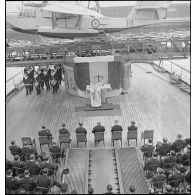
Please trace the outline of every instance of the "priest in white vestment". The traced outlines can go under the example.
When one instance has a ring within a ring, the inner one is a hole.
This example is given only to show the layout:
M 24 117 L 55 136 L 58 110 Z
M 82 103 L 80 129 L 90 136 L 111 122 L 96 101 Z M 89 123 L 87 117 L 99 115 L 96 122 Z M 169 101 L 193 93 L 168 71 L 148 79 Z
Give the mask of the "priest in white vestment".
M 90 92 L 91 106 L 94 107 L 101 107 L 102 105 L 102 90 L 108 89 L 112 89 L 111 88 L 110 84 L 103 84 L 103 82 L 97 82 L 99 83 L 91 82 L 90 85 L 87 85 L 87 89 L 86 90 Z

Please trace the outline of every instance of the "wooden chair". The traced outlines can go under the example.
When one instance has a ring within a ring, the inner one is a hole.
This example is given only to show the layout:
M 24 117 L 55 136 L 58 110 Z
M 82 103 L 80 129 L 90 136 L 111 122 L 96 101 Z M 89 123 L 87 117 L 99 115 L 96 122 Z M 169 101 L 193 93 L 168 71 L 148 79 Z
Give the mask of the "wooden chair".
M 129 147 L 129 140 L 134 139 L 132 140 L 136 140 L 136 147 L 137 145 L 137 130 L 131 130 L 133 131 L 128 131 L 127 133 L 127 137 L 128 145 Z
M 68 148 L 71 141 L 70 136 L 70 134 L 62 134 L 64 135 L 59 135 L 59 139 L 60 147 L 61 149 L 61 146 L 63 143 L 67 143 L 68 144 Z
M 165 180 L 161 180 L 163 181 L 152 182 L 152 185 L 154 189 L 155 193 L 163 192 L 161 193 L 163 193 L 164 186 L 165 184 Z
M 116 141 L 120 140 L 121 142 L 121 148 L 122 146 L 122 131 L 113 131 L 112 134 L 112 139 L 111 137 L 113 147 L 114 146 L 114 142 L 116 139 Z
M 76 133 L 77 145 L 78 148 L 78 143 L 81 142 L 85 142 L 85 148 L 86 146 L 87 141 L 86 134 L 84 133 Z
M 104 132 L 96 132 L 94 133 L 95 143 L 95 148 L 96 146 L 96 142 L 103 141 L 104 146 L 105 148 L 104 134 Z
M 26 194 L 34 194 L 36 190 L 32 185 L 28 184 L 24 184 L 23 186 L 22 184 L 22 188 L 25 190 Z
M 36 188 L 36 192 L 41 192 L 42 194 L 46 194 L 51 191 L 50 190 L 50 189 L 38 186 Z
M 142 133 L 142 137 L 144 140 L 144 146 L 145 144 L 145 139 L 147 139 L 151 138 L 152 139 L 152 143 L 153 145 L 153 141 L 154 131 L 152 130 L 146 130 Z
M 32 147 L 34 143 L 35 145 L 35 139 L 31 139 L 31 137 L 23 137 L 21 138 L 23 147 L 24 145 L 24 143 L 27 142 L 29 146 L 30 144 Z
M 39 136 L 39 142 L 41 151 L 42 153 L 42 145 L 48 145 L 49 148 L 50 146 L 50 140 L 48 136 Z

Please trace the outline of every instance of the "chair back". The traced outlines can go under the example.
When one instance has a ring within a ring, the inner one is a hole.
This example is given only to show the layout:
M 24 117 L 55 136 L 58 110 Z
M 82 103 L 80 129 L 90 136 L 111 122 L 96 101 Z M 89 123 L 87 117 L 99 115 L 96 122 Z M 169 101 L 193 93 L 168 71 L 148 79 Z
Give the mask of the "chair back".
M 164 184 L 165 184 L 165 180 L 160 181 L 154 182 L 151 184 L 156 188 L 163 188 Z
M 39 141 L 40 145 L 46 144 L 50 144 L 50 141 L 48 136 L 39 136 Z
M 152 130 L 145 130 L 143 133 L 143 138 L 146 139 L 153 138 L 154 131 Z
M 23 147 L 24 145 L 24 143 L 27 142 L 29 146 L 30 144 L 32 147 L 33 144 L 31 138 L 32 137 L 23 137 L 21 138 Z
M 104 132 L 95 132 L 94 134 L 95 138 L 95 141 L 99 141 L 104 140 Z
M 48 193 L 49 189 L 48 191 L 48 188 L 44 188 L 44 187 L 37 186 L 36 189 L 37 192 L 42 192 L 42 194 L 44 194 Z
M 112 139 L 115 140 L 122 140 L 122 131 L 113 131 L 112 134 Z
M 128 131 L 127 134 L 127 139 L 137 139 L 137 130 L 131 130 L 133 131 Z
M 77 142 L 86 142 L 86 137 L 85 133 L 76 133 L 76 136 Z
M 59 143 L 69 143 L 70 141 L 70 135 L 68 134 L 62 134 L 64 135 L 59 135 Z
M 26 191 L 29 192 L 30 191 L 34 191 L 35 189 L 32 185 L 28 184 L 24 184 L 23 186 L 22 184 L 22 188 Z

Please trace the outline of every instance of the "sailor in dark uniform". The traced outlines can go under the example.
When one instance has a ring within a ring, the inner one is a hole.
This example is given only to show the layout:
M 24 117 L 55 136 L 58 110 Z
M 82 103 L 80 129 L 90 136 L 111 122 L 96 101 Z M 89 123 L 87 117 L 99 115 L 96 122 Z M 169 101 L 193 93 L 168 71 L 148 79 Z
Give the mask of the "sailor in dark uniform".
M 30 67 L 29 67 L 27 71 L 29 79 L 30 79 L 31 86 L 30 87 L 31 93 L 33 91 L 33 87 L 34 81 L 35 80 L 34 77 L 34 68 Z
M 137 131 L 137 126 L 135 126 L 135 121 L 131 121 L 131 126 L 128 127 L 128 131 Z
M 26 193 L 28 192 L 28 195 L 30 192 L 30 194 L 32 193 L 33 195 L 33 192 L 35 189 L 37 185 L 34 179 L 32 179 L 34 178 L 30 176 L 30 172 L 27 168 L 24 172 L 24 176 L 25 177 L 21 178 L 20 182 L 20 186 L 24 189 L 25 189 Z
M 99 132 L 104 132 L 105 131 L 105 127 L 101 125 L 101 122 L 97 122 L 97 126 L 94 127 L 92 131 L 92 133 Z
M 40 86 L 43 91 L 44 85 L 44 76 L 43 69 L 41 69 L 41 72 L 39 74 L 40 82 Z
M 123 131 L 122 126 L 118 125 L 118 120 L 115 120 L 115 125 L 112 127 L 111 132 L 116 131 L 122 131 L 122 129 Z
M 59 89 L 59 76 L 60 78 L 59 74 L 60 74 L 59 70 L 57 66 L 54 66 L 54 71 L 55 71 L 54 75 L 56 80 L 57 80 L 57 84 L 56 85 L 57 89 Z
M 10 169 L 6 171 L 6 183 L 5 181 L 6 185 L 6 189 L 9 195 L 10 194 L 17 194 L 18 191 L 20 186 L 20 181 L 14 177 L 12 175 L 12 169 L 11 171 Z
M 45 68 L 44 71 L 44 79 L 45 85 L 47 89 L 48 92 L 50 89 L 50 83 L 49 81 L 51 77 L 50 73 L 51 75 L 51 71 L 49 68 L 48 72 Z
M 76 128 L 76 133 L 85 133 L 85 136 L 87 134 L 87 130 L 83 127 L 83 123 L 81 122 L 79 122 L 79 126 L 80 127 Z
M 15 144 L 15 140 L 12 140 L 11 142 L 11 146 L 9 146 L 10 151 L 13 156 L 17 155 L 21 156 L 21 148 L 19 147 Z
M 25 86 L 26 91 L 26 95 L 31 94 L 31 83 L 30 79 L 27 74 L 26 72 L 24 73 L 23 82 Z
M 39 74 L 36 73 L 34 76 L 35 78 L 35 86 L 37 94 L 38 96 L 41 92 L 41 89 L 40 84 L 41 86 L 40 82 L 41 80 Z
M 49 136 L 47 137 L 51 140 L 50 141 L 52 140 L 52 135 L 49 129 L 46 129 L 45 126 L 42 126 L 42 128 L 38 133 L 39 136 Z
M 62 127 L 63 128 L 59 129 L 59 134 L 61 135 L 66 134 L 70 135 L 70 134 L 69 130 L 64 127 L 66 126 L 63 122 Z
M 57 70 L 58 68 L 58 79 L 59 83 L 58 81 L 59 85 L 61 85 L 62 77 L 63 68 L 62 68 L 61 64 L 59 64 Z

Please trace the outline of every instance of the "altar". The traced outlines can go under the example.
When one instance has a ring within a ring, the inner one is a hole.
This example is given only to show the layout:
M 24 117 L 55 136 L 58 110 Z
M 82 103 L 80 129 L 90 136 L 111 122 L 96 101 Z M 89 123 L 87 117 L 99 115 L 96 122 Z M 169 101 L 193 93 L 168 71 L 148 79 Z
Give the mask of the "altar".
M 91 107 L 101 107 L 103 103 L 106 103 L 105 92 L 106 94 L 107 90 L 111 90 L 111 88 L 110 84 L 104 84 L 103 82 L 99 82 L 95 83 L 96 82 L 91 82 L 89 86 L 88 84 L 86 87 L 86 91 L 89 92 L 90 92 Z

